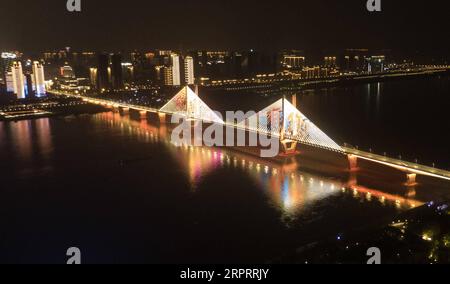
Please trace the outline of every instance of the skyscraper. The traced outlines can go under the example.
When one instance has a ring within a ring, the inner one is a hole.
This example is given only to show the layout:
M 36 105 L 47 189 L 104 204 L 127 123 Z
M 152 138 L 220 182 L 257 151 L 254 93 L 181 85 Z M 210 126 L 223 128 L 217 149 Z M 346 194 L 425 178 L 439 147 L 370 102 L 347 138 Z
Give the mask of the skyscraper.
M 123 76 L 122 63 L 122 56 L 119 54 L 113 54 L 111 57 L 112 69 L 111 67 L 112 75 L 112 83 L 113 89 L 118 90 L 120 90 L 124 88 Z
M 186 58 L 185 56 L 184 67 L 184 74 L 185 82 L 187 85 L 191 85 L 195 84 L 194 71 L 194 62 L 193 57 L 189 56 L 187 56 Z
M 25 78 L 23 74 L 22 64 L 19 62 L 14 62 L 12 68 L 11 67 L 12 72 L 13 84 L 14 93 L 16 94 L 18 99 L 22 99 L 26 98 L 25 87 Z
M 5 78 L 6 76 L 6 89 L 8 93 L 14 93 L 14 85 L 12 72 L 7 72 Z
M 17 56 L 15 53 L 3 52 L 1 53 L 0 64 L 0 74 L 1 78 L 5 78 L 7 74 L 10 70 L 14 60 L 16 60 Z
M 60 75 L 65 78 L 75 78 L 75 74 L 72 67 L 68 65 L 66 65 L 60 68 Z
M 90 81 L 92 86 L 96 86 L 97 84 L 97 77 L 98 75 L 97 76 L 98 71 L 97 73 L 97 68 L 90 68 Z
M 100 90 L 108 90 L 110 89 L 109 70 L 109 55 L 107 54 L 100 54 L 98 57 L 98 61 L 97 74 L 98 78 L 97 79 L 97 88 Z
M 180 59 L 179 55 L 175 54 L 173 54 L 171 55 L 172 67 L 172 85 L 175 86 L 179 86 L 181 85 L 180 66 Z
M 172 67 L 165 67 L 163 68 L 164 78 L 164 84 L 167 86 L 172 86 L 173 84 L 173 72 Z
M 35 92 L 34 81 L 33 76 L 35 75 L 28 72 L 24 75 L 25 77 L 25 87 L 26 97 L 29 98 L 35 97 Z
M 43 65 L 38 62 L 39 61 L 35 61 L 32 68 L 33 72 L 32 81 L 33 81 L 35 93 L 36 97 L 41 97 L 45 95 L 46 91 L 45 82 L 44 69 Z

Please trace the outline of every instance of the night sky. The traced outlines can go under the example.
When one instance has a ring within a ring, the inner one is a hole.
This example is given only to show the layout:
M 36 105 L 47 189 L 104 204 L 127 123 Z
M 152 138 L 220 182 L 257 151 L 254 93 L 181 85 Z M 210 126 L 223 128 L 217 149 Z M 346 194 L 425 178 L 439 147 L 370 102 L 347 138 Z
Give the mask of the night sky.
M 290 48 L 314 48 L 327 49 L 357 47 L 441 51 L 447 52 L 450 48 L 449 15 L 450 8 L 449 1 L 439 0 L 428 1 L 382 0 L 383 11 L 379 13 L 369 13 L 366 9 L 366 0 L 279 0 L 275 1 L 257 0 L 82 0 L 83 11 L 79 13 L 69 13 L 66 9 L 66 0 L 0 0 L 1 14 L 0 50 L 15 49 L 26 51 L 41 51 L 69 46 L 76 49 L 105 50 L 122 50 L 159 48 L 182 49 L 243 49 L 252 48 L 264 50 L 272 50 Z

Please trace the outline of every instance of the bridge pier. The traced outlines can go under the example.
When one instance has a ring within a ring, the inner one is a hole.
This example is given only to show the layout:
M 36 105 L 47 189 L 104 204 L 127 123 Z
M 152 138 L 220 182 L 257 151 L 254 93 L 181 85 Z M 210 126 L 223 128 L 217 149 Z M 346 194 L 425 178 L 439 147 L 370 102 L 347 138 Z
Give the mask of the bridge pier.
M 147 118 L 147 111 L 139 111 L 140 117 L 142 120 L 146 120 Z
M 349 176 L 348 182 L 347 183 L 348 187 L 353 187 L 358 185 L 357 174 L 356 172 L 351 172 Z
M 285 139 L 285 140 L 280 141 L 281 149 L 283 155 L 293 155 L 297 154 L 297 147 L 298 143 L 297 141 Z
M 114 108 L 112 105 L 108 104 L 102 104 L 103 107 L 110 110 L 113 110 Z
M 160 124 L 165 124 L 166 122 L 166 114 L 164 113 L 158 113 Z
M 349 168 L 350 172 L 353 172 L 358 170 L 358 162 L 357 164 L 358 159 L 357 156 L 349 154 L 350 155 L 347 155 L 348 160 L 349 164 Z
M 417 185 L 416 179 L 417 175 L 413 173 L 407 173 L 406 176 L 407 180 L 405 185 L 409 187 L 413 187 L 413 186 Z
M 122 114 L 129 114 L 130 108 L 126 108 L 122 107 L 121 110 L 122 110 Z

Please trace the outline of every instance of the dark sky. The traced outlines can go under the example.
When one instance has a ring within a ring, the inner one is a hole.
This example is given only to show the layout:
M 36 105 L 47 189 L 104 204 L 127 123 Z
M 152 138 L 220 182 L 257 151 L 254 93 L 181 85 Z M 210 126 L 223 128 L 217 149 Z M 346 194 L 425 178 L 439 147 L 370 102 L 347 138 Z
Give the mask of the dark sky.
M 262 0 L 81 0 L 83 11 L 79 13 L 70 13 L 66 11 L 66 0 L 0 0 L 1 14 L 0 50 L 13 49 L 28 51 L 40 51 L 70 46 L 79 49 L 104 50 L 121 50 L 162 48 L 181 49 L 237 49 L 252 48 L 269 50 L 287 48 L 316 48 L 325 49 L 355 47 L 409 49 L 450 50 L 450 38 L 449 1 L 439 0 L 424 1 L 390 0 L 382 0 L 383 11 L 379 13 L 369 13 L 366 9 L 366 0 L 278 0 L 274 1 Z

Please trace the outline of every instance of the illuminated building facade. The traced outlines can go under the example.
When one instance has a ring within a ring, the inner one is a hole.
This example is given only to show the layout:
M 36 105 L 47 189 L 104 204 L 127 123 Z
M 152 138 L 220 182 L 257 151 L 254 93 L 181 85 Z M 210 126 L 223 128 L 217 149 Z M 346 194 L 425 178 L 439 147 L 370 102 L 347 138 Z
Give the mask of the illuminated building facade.
M 369 74 L 380 73 L 384 72 L 385 64 L 385 56 L 383 55 L 378 55 L 376 56 L 371 56 L 366 58 L 367 64 L 367 71 Z
M 110 76 L 109 59 L 109 55 L 107 54 L 100 54 L 98 57 L 97 78 L 97 86 L 98 90 L 105 91 L 110 89 Z
M 173 84 L 173 71 L 171 66 L 169 67 L 165 67 L 163 68 L 164 78 L 164 85 L 168 86 L 172 86 Z
M 176 54 L 172 54 L 171 56 L 172 66 L 172 85 L 175 86 L 179 86 L 181 85 L 180 66 L 180 56 Z
M 367 49 L 346 49 L 345 52 L 344 57 L 344 61 L 342 65 L 342 68 L 344 72 L 353 72 L 358 73 L 362 72 L 366 70 L 366 59 L 368 56 L 369 50 Z
M 193 57 L 189 56 L 187 56 L 184 61 L 184 68 L 185 82 L 187 85 L 191 85 L 195 84 L 194 69 L 194 62 Z
M 33 62 L 32 71 L 33 71 L 32 76 L 32 81 L 34 86 L 35 94 L 37 97 L 41 97 L 45 95 L 46 91 L 45 80 L 44 69 L 43 65 L 40 62 L 37 61 Z
M 12 67 L 11 70 L 12 70 L 13 88 L 14 94 L 16 94 L 18 99 L 22 99 L 26 98 L 25 83 L 25 76 L 23 75 L 23 71 L 22 64 L 19 62 L 14 62 Z
M 96 86 L 97 84 L 97 78 L 98 74 L 97 70 L 99 69 L 95 68 L 91 68 L 89 69 L 90 71 L 90 81 L 92 86 Z
M 7 72 L 5 78 L 6 76 L 6 91 L 9 93 L 14 93 L 14 84 L 12 72 Z
M 122 56 L 119 54 L 113 54 L 111 57 L 111 78 L 112 86 L 114 90 L 122 90 L 124 87 L 123 75 L 122 62 Z

